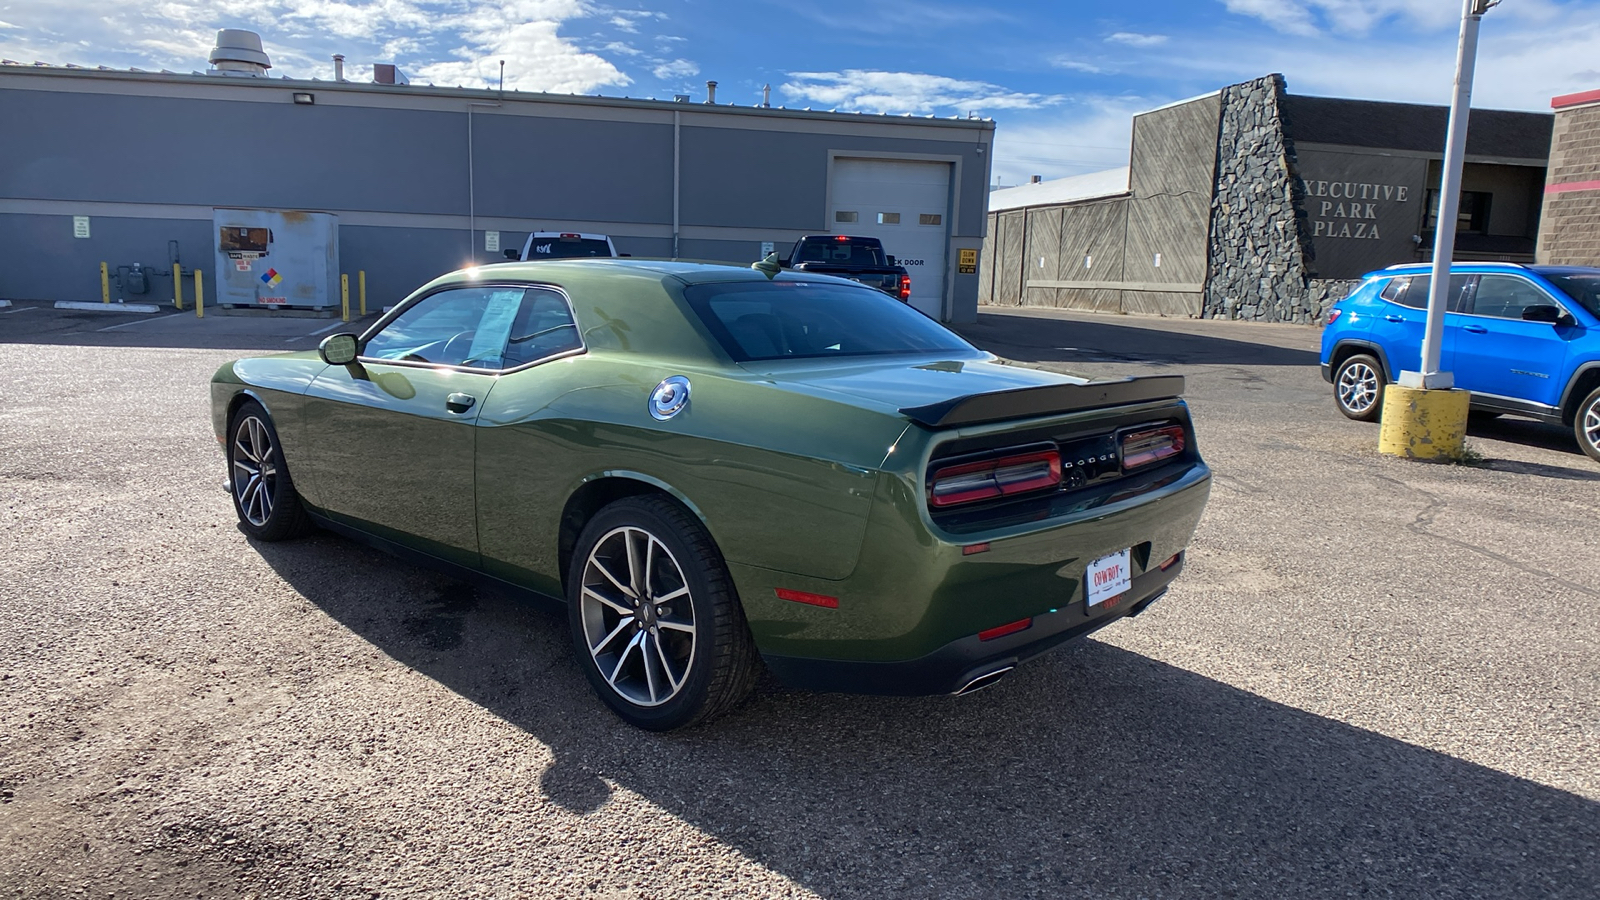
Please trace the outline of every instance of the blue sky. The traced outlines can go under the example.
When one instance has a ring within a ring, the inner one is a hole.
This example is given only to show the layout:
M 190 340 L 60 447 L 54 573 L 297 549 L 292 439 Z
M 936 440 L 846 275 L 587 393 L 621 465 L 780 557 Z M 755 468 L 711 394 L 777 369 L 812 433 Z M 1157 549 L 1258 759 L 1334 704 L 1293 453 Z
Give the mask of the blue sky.
M 1291 92 L 1434 103 L 1449 101 L 1460 0 L 1134 0 L 1118 4 L 1031 0 L 989 5 L 938 0 L 641 0 L 608 4 L 587 0 L 0 0 L 0 58 L 186 72 L 203 68 L 217 27 L 242 27 L 261 32 L 277 75 L 330 78 L 332 53 L 344 53 L 350 77 L 369 78 L 371 62 L 396 62 L 417 83 L 491 85 L 504 58 L 508 89 L 666 98 L 682 92 L 704 100 L 705 80 L 718 80 L 720 102 L 759 103 L 763 84 L 772 84 L 774 105 L 942 116 L 977 114 L 998 119 L 994 175 L 1008 185 L 1039 173 L 1050 179 L 1126 164 L 1130 114 L 1271 72 L 1285 73 Z M 1554 95 L 1600 88 L 1600 0 L 1507 0 L 1484 17 L 1476 106 L 1544 110 Z

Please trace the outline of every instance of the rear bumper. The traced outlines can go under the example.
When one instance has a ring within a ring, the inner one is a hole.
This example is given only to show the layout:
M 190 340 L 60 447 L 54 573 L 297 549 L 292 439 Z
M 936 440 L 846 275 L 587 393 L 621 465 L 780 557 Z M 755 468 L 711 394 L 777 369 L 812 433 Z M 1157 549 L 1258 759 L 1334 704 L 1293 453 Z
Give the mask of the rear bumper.
M 1162 597 L 1185 565 L 1182 556 L 1165 570 L 1154 568 L 1134 578 L 1129 591 L 1091 611 L 1082 598 L 1067 607 L 1033 616 L 1030 628 L 986 642 L 975 635 L 961 638 L 917 659 L 889 662 L 817 659 L 772 655 L 762 657 L 770 671 L 788 687 L 815 691 L 904 696 L 958 693 L 966 686 L 993 673 L 1003 673 L 1074 638 L 1083 637 L 1122 618 L 1138 615 Z

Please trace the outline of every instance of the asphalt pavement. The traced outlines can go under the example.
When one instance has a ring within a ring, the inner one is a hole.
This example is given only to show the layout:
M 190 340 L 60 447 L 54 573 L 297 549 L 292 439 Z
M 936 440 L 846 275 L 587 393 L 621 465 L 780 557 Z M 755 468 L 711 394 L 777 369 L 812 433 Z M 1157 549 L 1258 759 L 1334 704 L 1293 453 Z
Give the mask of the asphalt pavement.
M 18 307 L 0 311 L 0 857 L 0 897 L 675 897 L 1600 897 L 1600 471 L 1561 430 L 1507 419 L 1472 428 L 1477 465 L 1432 465 L 1378 456 L 1377 427 L 1340 418 L 1317 368 L 1314 328 L 989 309 L 964 334 L 1016 362 L 1087 374 L 1182 373 L 1215 486 L 1182 578 L 1152 610 L 1027 665 L 994 688 L 963 698 L 871 698 L 791 692 L 767 682 L 738 712 L 701 728 L 660 736 L 625 727 L 599 704 L 573 659 L 560 612 L 455 582 L 328 534 L 279 545 L 252 544 L 235 526 L 207 413 L 206 379 L 219 363 L 247 352 L 314 347 L 328 321 L 137 316 Z

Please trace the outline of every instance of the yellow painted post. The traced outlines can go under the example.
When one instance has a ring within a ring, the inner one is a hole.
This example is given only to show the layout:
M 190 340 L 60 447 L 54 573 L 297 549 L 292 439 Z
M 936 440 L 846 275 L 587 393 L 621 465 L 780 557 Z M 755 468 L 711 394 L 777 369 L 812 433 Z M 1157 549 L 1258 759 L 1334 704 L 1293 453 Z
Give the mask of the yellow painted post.
M 101 262 L 99 267 L 102 292 L 102 301 L 106 304 L 110 304 L 109 287 L 108 266 L 106 262 Z
M 1471 393 L 1463 390 L 1427 390 L 1390 383 L 1385 390 L 1381 419 L 1379 450 L 1383 454 L 1416 459 L 1461 459 L 1465 448 L 1465 435 Z
M 175 308 L 179 311 L 183 311 L 183 290 L 181 264 L 173 263 L 174 293 L 174 300 Z
M 203 318 L 204 314 L 204 303 L 203 280 L 202 270 L 197 266 L 194 271 L 194 287 L 196 314 L 197 318 Z
M 342 321 L 346 322 L 350 322 L 349 283 L 348 274 L 341 274 Z
M 362 317 L 367 316 L 366 291 L 366 279 L 364 270 L 359 270 L 358 274 L 359 296 L 359 312 Z

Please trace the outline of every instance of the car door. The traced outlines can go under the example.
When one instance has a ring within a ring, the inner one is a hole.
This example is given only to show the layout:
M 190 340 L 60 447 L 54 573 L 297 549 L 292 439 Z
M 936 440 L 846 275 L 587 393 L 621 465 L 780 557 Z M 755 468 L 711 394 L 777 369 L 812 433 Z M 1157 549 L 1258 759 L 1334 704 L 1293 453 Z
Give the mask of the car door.
M 1385 302 L 1373 315 L 1370 327 L 1371 338 L 1384 349 L 1390 369 L 1389 378 L 1398 379 L 1400 371 L 1419 371 L 1421 364 L 1421 347 L 1426 327 L 1427 308 L 1431 283 L 1431 275 L 1397 276 L 1387 284 L 1379 296 Z M 1454 339 L 1453 328 L 1457 326 L 1469 279 L 1468 275 L 1452 275 L 1447 298 L 1444 339 L 1441 348 L 1441 369 L 1448 371 Z
M 1551 407 L 1559 402 L 1568 341 L 1576 329 L 1547 322 L 1523 320 L 1523 310 L 1533 306 L 1554 306 L 1564 311 L 1565 306 L 1530 280 L 1517 275 L 1487 273 L 1480 276 L 1471 300 L 1471 314 L 1464 317 L 1455 347 L 1454 368 L 1455 386 L 1491 397 L 1509 398 Z
M 315 379 L 306 394 L 305 418 L 314 475 L 329 513 L 345 522 L 457 564 L 475 567 L 480 563 L 474 478 L 477 415 L 495 383 L 526 287 L 513 285 L 486 285 L 444 290 L 422 297 L 363 338 L 357 365 L 330 367 Z

